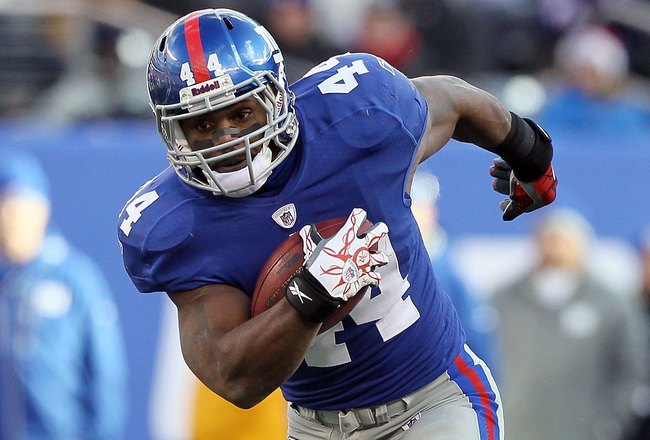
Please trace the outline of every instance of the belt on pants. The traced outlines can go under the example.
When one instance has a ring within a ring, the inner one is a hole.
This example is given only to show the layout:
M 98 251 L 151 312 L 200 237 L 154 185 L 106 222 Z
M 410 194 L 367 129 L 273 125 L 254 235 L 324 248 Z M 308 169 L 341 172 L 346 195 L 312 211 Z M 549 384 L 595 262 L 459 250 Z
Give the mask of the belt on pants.
M 408 396 L 386 404 L 373 407 L 349 409 L 340 411 L 320 410 L 315 410 L 306 408 L 293 404 L 290 406 L 302 416 L 310 420 L 315 421 L 327 426 L 338 427 L 343 433 L 349 433 L 361 429 L 382 425 L 389 422 L 389 420 L 404 413 L 408 409 L 410 400 Z

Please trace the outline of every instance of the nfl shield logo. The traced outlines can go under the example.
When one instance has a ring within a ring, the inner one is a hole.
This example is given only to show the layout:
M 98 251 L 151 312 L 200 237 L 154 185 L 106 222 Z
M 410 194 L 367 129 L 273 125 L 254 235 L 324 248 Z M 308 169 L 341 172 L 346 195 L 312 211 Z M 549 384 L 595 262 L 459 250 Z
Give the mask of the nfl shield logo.
M 297 217 L 295 205 L 292 203 L 285 205 L 275 211 L 272 215 L 273 220 L 279 225 L 284 228 L 290 228 L 294 226 L 296 222 Z

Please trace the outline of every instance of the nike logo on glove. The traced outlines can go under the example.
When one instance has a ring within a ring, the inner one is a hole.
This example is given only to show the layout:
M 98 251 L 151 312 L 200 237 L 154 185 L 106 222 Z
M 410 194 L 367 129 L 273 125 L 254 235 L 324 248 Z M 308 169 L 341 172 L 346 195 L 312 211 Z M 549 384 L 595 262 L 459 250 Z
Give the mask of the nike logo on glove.
M 310 297 L 302 292 L 299 288 L 296 282 L 297 281 L 292 281 L 292 282 L 289 287 L 289 291 L 292 295 L 297 296 L 301 303 L 305 303 L 304 302 L 303 298 L 308 300 L 310 301 L 314 301 Z

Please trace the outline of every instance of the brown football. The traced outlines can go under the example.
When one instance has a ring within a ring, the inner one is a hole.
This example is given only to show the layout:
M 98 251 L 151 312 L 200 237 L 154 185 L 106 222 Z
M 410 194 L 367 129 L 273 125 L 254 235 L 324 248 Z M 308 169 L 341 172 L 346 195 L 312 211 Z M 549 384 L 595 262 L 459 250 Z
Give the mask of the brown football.
M 298 233 L 293 233 L 285 241 L 281 243 L 271 255 L 261 270 L 256 283 L 251 303 L 251 316 L 255 316 L 269 309 L 285 297 L 285 290 L 292 277 L 303 269 L 304 257 L 302 241 Z M 367 292 L 369 288 L 364 288 L 361 292 L 342 304 L 335 312 L 326 319 L 320 329 L 319 333 L 326 331 L 347 316 Z M 328 238 L 334 235 L 346 222 L 347 218 L 336 218 L 316 223 L 316 227 L 323 238 Z M 359 232 L 363 232 L 373 225 L 366 219 Z

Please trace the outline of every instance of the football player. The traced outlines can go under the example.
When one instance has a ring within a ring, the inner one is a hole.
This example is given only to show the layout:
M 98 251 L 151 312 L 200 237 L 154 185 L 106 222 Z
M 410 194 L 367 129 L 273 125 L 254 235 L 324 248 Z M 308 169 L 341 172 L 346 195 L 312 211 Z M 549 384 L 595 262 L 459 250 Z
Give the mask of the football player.
M 374 439 L 383 438 L 479 440 L 502 438 L 501 402 L 489 369 L 465 343 L 465 335 L 451 301 L 438 284 L 410 208 L 409 188 L 415 167 L 453 139 L 477 145 L 500 156 L 491 169 L 496 190 L 509 196 L 501 205 L 505 221 L 553 202 L 557 182 L 551 164 L 552 140 L 537 124 L 509 112 L 495 97 L 453 76 L 433 76 L 409 79 L 379 57 L 363 53 L 347 53 L 322 62 L 289 87 L 286 80 L 282 53 L 270 34 L 253 19 L 225 8 L 194 11 L 173 23 L 156 42 L 147 70 L 149 97 L 171 166 L 145 184 L 126 204 L 119 217 L 118 230 L 126 270 L 140 292 L 165 291 L 178 308 L 181 344 L 186 364 L 210 389 L 241 408 L 251 408 L 280 386 L 288 403 L 289 438 L 302 440 L 340 438 Z M 276 247 L 291 233 L 299 232 L 305 254 L 304 269 L 288 283 L 286 299 L 251 319 L 250 302 L 259 271 Z M 347 317 L 325 333 L 317 334 L 324 318 L 366 286 L 373 286 Z M 329 239 L 322 239 L 312 224 L 337 217 L 348 218 L 342 229 Z M 365 234 L 356 234 L 366 218 L 375 224 Z

